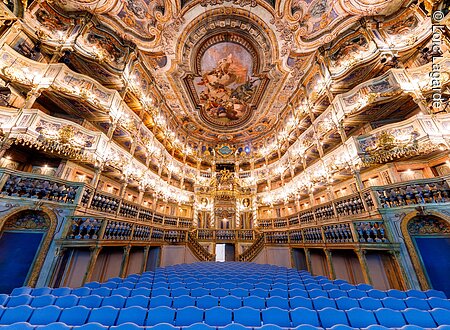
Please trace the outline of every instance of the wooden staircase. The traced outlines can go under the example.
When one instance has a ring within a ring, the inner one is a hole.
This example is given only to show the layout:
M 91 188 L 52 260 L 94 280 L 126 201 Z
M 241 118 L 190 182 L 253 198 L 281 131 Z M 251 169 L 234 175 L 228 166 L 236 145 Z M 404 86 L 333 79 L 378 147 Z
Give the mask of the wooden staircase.
M 196 238 L 193 234 L 189 232 L 188 235 L 187 240 L 187 244 L 190 249 L 197 258 L 201 261 L 214 261 L 215 257 L 214 255 L 210 253 L 198 242 Z
M 238 260 L 242 262 L 249 262 L 255 259 L 257 255 L 261 252 L 264 247 L 264 235 L 262 232 L 259 236 L 251 246 L 241 254 L 238 256 Z

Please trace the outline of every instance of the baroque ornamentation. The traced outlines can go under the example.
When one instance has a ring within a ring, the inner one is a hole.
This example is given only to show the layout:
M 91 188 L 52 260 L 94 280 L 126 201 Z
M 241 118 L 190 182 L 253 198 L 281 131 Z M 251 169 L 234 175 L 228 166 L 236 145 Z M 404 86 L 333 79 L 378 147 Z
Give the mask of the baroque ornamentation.
M 418 216 L 418 217 L 410 221 L 407 228 L 408 232 L 412 235 L 417 235 L 438 234 L 450 234 L 450 227 L 446 221 L 434 217 Z
M 22 229 L 43 230 L 48 230 L 50 226 L 50 220 L 43 213 L 37 212 L 31 212 L 23 211 L 14 215 L 7 220 L 4 225 L 3 229 Z

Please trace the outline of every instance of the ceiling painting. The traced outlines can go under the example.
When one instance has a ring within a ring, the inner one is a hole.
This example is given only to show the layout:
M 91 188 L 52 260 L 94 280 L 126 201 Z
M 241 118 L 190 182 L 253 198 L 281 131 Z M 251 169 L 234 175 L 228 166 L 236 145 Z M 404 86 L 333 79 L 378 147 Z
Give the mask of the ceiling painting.
M 250 117 L 252 110 L 253 112 L 252 103 L 255 91 L 260 83 L 260 78 L 253 75 L 252 56 L 244 47 L 235 43 L 223 42 L 212 46 L 206 50 L 201 59 L 201 77 L 194 78 L 194 84 L 201 106 L 200 110 L 201 116 L 206 122 L 215 126 L 226 127 L 235 126 L 241 123 Z

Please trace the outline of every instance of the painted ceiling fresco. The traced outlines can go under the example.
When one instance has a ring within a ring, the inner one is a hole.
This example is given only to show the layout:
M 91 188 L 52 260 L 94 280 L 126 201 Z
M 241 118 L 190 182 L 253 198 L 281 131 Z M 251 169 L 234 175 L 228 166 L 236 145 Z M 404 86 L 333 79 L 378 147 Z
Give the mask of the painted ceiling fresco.
M 227 42 L 223 42 L 214 45 L 207 49 L 201 59 L 201 77 L 194 78 L 194 82 L 200 103 L 200 117 L 204 118 L 205 122 L 219 128 L 236 126 L 249 118 L 253 110 L 252 102 L 255 91 L 261 79 L 253 76 L 253 71 L 252 58 L 249 52 L 242 46 L 237 44 Z
M 284 1 L 246 0 L 52 0 L 30 9 L 26 22 L 36 29 L 48 44 L 60 45 L 63 39 L 74 44 L 70 59 L 73 68 L 111 87 L 128 91 L 127 100 L 136 112 L 146 104 L 149 119 L 145 122 L 150 128 L 159 127 L 157 138 L 171 148 L 177 148 L 181 158 L 187 154 L 186 149 L 205 160 L 217 150 L 227 150 L 227 154 L 238 154 L 265 157 L 271 145 L 287 145 L 277 151 L 281 153 L 306 129 L 314 116 L 324 111 L 331 104 L 327 98 L 319 95 L 326 79 L 335 78 L 335 85 L 326 88 L 349 89 L 353 87 L 345 77 L 352 76 L 351 81 L 361 81 L 376 66 L 371 64 L 365 69 L 358 68 L 354 63 L 367 61 L 379 54 L 380 44 L 389 38 L 390 32 L 420 35 L 420 18 L 407 11 L 410 0 L 288 0 Z M 385 35 L 369 34 L 370 24 L 365 25 L 362 21 L 384 16 L 389 18 L 385 23 Z M 404 18 L 404 24 L 388 22 L 395 12 Z

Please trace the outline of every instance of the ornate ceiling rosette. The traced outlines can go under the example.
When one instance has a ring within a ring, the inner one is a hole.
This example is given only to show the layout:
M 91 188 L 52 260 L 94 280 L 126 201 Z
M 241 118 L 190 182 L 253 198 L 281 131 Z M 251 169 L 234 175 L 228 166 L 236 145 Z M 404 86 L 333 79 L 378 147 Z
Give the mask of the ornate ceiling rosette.
M 185 33 L 178 40 L 177 56 L 168 75 L 171 79 L 172 86 L 178 91 L 188 110 L 186 121 L 197 127 L 192 135 L 200 140 L 209 139 L 214 142 L 220 134 L 222 140 L 237 143 L 243 143 L 250 138 L 254 139 L 260 137 L 260 131 L 255 128 L 268 121 L 270 106 L 280 86 L 280 82 L 286 74 L 276 65 L 279 60 L 278 45 L 271 29 L 257 15 L 252 15 L 249 11 L 233 7 L 227 7 L 206 11 L 195 19 L 184 29 Z M 195 136 L 196 132 L 207 133 L 202 136 Z

